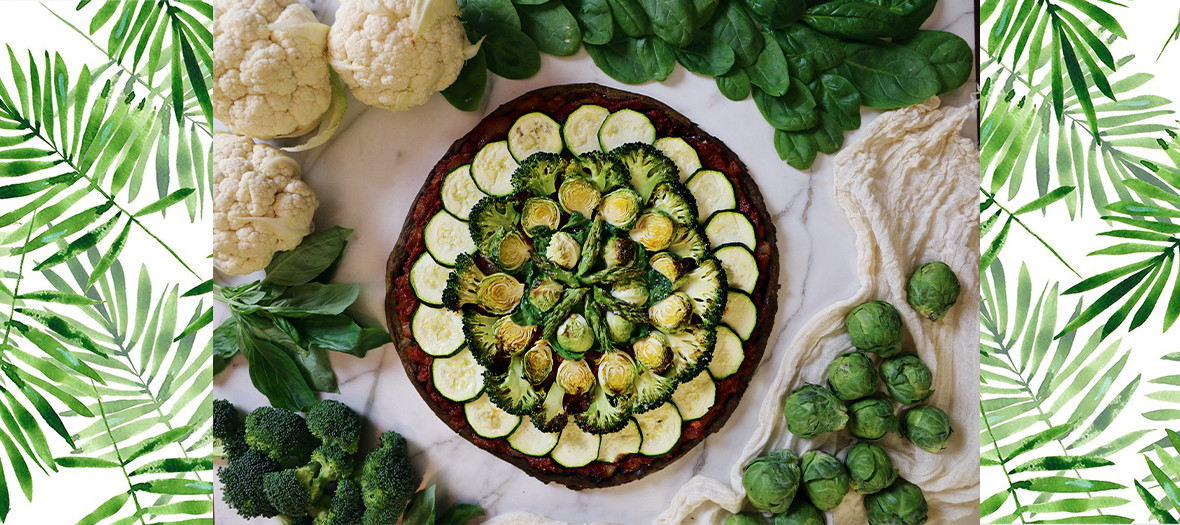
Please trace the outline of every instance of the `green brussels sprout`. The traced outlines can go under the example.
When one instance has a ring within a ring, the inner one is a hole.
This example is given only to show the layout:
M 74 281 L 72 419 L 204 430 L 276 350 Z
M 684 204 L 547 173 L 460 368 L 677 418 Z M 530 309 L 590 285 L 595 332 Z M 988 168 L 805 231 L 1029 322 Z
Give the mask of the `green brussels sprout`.
M 870 301 L 856 307 L 849 312 L 845 319 L 845 326 L 851 338 L 853 346 L 859 349 L 875 353 L 883 357 L 890 357 L 901 352 L 902 330 L 903 326 L 900 314 L 890 303 L 883 301 Z
M 836 396 L 843 401 L 850 401 L 866 397 L 875 393 L 878 381 L 878 372 L 873 362 L 864 352 L 853 351 L 841 355 L 834 359 L 828 368 L 827 383 Z
M 904 479 L 899 478 L 894 483 L 884 490 L 866 496 L 864 501 L 869 525 L 921 525 L 927 522 L 928 505 L 920 488 Z
M 822 451 L 811 450 L 803 454 L 801 461 L 802 486 L 812 504 L 820 510 L 829 510 L 834 508 L 842 502 L 849 489 L 848 475 L 843 463 L 832 455 Z
M 609 395 L 617 396 L 630 390 L 636 376 L 636 364 L 629 355 L 623 352 L 612 351 L 604 354 L 598 361 L 598 380 L 602 387 Z
M 612 312 L 608 311 L 605 316 L 608 332 L 611 342 L 618 343 L 625 343 L 631 340 L 635 328 L 635 324 L 627 319 Z
M 631 239 L 642 245 L 646 250 L 654 252 L 668 248 L 672 241 L 675 230 L 675 224 L 669 215 L 661 211 L 656 210 L 647 212 L 641 215 L 629 232 Z
M 580 354 L 589 350 L 594 345 L 594 339 L 591 328 L 585 317 L 577 313 L 573 313 L 559 326 L 556 333 L 557 337 L 557 343 L 563 348 L 571 352 Z
M 934 393 L 931 389 L 932 379 L 932 373 L 916 354 L 908 353 L 885 359 L 881 364 L 881 374 L 891 396 L 900 403 L 908 405 L 918 403 L 930 397 Z
M 755 459 L 745 466 L 742 482 L 750 503 L 756 508 L 774 513 L 786 512 L 798 491 L 801 475 L 795 454 L 788 450 L 778 450 Z
M 768 525 L 764 517 L 758 514 L 748 513 L 742 513 L 740 514 L 733 514 L 726 518 L 723 525 Z
M 495 273 L 484 278 L 480 283 L 477 294 L 480 305 L 490 313 L 497 315 L 507 314 L 514 310 L 524 295 L 524 284 L 520 282 L 513 276 L 503 273 Z
M 558 197 L 561 205 L 569 214 L 579 213 L 583 216 L 589 218 L 597 207 L 601 199 L 601 194 L 597 188 L 587 180 L 579 178 L 568 178 L 561 185 L 558 191 Z
M 603 260 L 607 268 L 612 268 L 629 265 L 634 261 L 636 254 L 636 245 L 634 241 L 623 237 L 611 236 L 606 241 L 601 252 Z
M 892 402 L 883 395 L 878 394 L 873 396 L 852 402 L 848 407 L 848 430 L 853 436 L 863 439 L 875 441 L 882 438 L 887 434 L 898 430 L 899 421 L 895 414 Z
M 538 231 L 555 230 L 559 227 L 561 220 L 561 212 L 557 203 L 551 199 L 544 197 L 532 197 L 525 201 L 521 216 L 521 226 L 527 235 L 532 236 Z
M 514 272 L 522 267 L 530 259 L 531 249 L 519 232 L 515 231 L 507 231 L 493 236 L 479 249 L 503 271 Z
M 649 264 L 651 267 L 666 277 L 671 282 L 675 283 L 681 274 L 681 263 L 677 257 L 671 253 L 667 252 L 659 252 L 651 257 Z
M 649 308 L 649 317 L 653 326 L 662 331 L 669 333 L 678 333 L 684 330 L 691 320 L 693 310 L 691 298 L 685 292 L 675 292 Z
M 533 306 L 542 312 L 548 312 L 561 300 L 564 289 L 563 285 L 556 281 L 547 277 L 543 277 L 534 281 L 529 292 L 529 300 Z
M 635 306 L 646 306 L 649 298 L 649 291 L 645 281 L 638 279 L 625 279 L 614 282 L 611 289 L 611 295 L 620 300 Z
M 932 453 L 939 453 L 946 449 L 953 430 L 948 416 L 944 411 L 937 407 L 929 405 L 918 405 L 905 413 L 902 431 L 904 436 L 920 448 Z
M 907 301 L 911 307 L 921 315 L 933 321 L 937 321 L 944 317 L 951 307 L 955 304 L 960 293 L 960 282 L 948 265 L 939 261 L 934 261 L 920 266 L 911 276 L 907 286 Z
M 657 372 L 661 371 L 669 365 L 671 360 L 670 350 L 660 334 L 656 331 L 647 336 L 636 340 L 633 344 L 633 351 L 638 361 L 647 367 Z
M 551 345 L 547 340 L 542 340 L 535 343 L 523 356 L 524 364 L 524 369 L 526 377 L 532 384 L 537 385 L 545 381 L 552 370 L 553 366 L 553 354 Z
M 505 316 L 496 321 L 493 326 L 493 333 L 498 353 L 502 352 L 505 355 L 514 356 L 526 350 L 532 341 L 537 329 L 535 325 L 522 326 L 513 321 L 512 316 Z
M 898 471 L 883 448 L 869 442 L 859 442 L 850 448 L 844 460 L 849 476 L 850 487 L 859 494 L 871 494 L 884 489 L 893 483 L 898 478 Z
M 546 259 L 563 268 L 570 269 L 577 265 L 581 254 L 581 248 L 573 236 L 566 232 L 556 232 L 550 238 L 545 250 L 545 255 Z
M 825 519 L 822 511 L 805 498 L 801 497 L 797 497 L 786 512 L 776 515 L 772 521 L 772 525 L 825 525 Z
M 832 432 L 844 429 L 848 421 L 848 417 L 845 406 L 831 391 L 818 385 L 806 384 L 793 392 L 787 399 L 784 408 L 784 412 L 790 432 L 800 437 L 809 438 L 827 432 Z
M 566 360 L 559 365 L 556 378 L 556 382 L 568 395 L 575 396 L 583 394 L 589 391 L 593 386 L 595 382 L 594 374 L 585 360 Z
M 601 213 L 605 222 L 617 228 L 629 230 L 637 221 L 642 203 L 642 199 L 634 190 L 627 188 L 621 188 L 610 193 L 602 200 Z

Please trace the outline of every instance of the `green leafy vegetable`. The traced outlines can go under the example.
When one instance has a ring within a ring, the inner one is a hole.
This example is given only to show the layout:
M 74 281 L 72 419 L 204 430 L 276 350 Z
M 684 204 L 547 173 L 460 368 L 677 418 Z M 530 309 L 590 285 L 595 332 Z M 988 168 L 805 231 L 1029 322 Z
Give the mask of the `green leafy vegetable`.
M 758 27 L 739 1 L 735 0 L 721 0 L 711 28 L 714 39 L 730 47 L 733 51 L 738 65 L 745 67 L 754 64 L 763 48 L 762 37 Z
M 800 83 L 791 83 L 786 95 L 779 97 L 774 97 L 757 87 L 753 88 L 753 98 L 758 108 L 767 122 L 777 129 L 788 131 L 799 131 L 806 130 L 815 126 L 819 123 L 819 115 L 816 102 L 809 89 Z
M 919 31 L 903 45 L 928 60 L 934 69 L 940 82 L 939 93 L 943 93 L 954 89 L 966 82 L 970 75 L 974 65 L 974 55 L 970 46 L 961 38 L 954 34 L 942 31 Z
M 735 55 L 733 49 L 720 40 L 716 39 L 709 33 L 698 31 L 691 44 L 685 48 L 676 50 L 677 60 L 689 70 L 696 73 L 711 76 L 717 76 L 725 74 L 735 65 Z
M 629 84 L 639 84 L 651 80 L 652 76 L 646 65 L 639 60 L 638 54 L 639 41 L 624 35 L 618 35 L 613 41 L 605 45 L 586 45 L 586 49 L 592 60 L 604 73 L 618 81 Z
M 486 57 L 488 68 L 491 72 L 507 79 L 521 79 L 528 78 L 536 74 L 540 68 L 540 54 L 537 46 L 530 37 L 513 26 L 497 23 L 488 23 L 482 25 L 486 39 L 482 47 L 487 51 Z
M 846 45 L 847 55 L 843 64 L 838 68 L 838 72 L 850 79 L 861 94 L 862 102 L 866 106 L 879 109 L 894 109 L 919 103 L 938 93 L 942 86 L 936 71 L 925 58 L 910 49 L 896 44 L 881 43 L 877 45 L 852 44 Z
M 639 3 L 649 18 L 653 34 L 673 47 L 684 47 L 690 43 L 695 29 L 693 25 L 695 9 L 690 0 L 639 0 Z
M 613 19 L 620 29 L 627 35 L 636 38 L 649 34 L 651 30 L 651 22 L 646 12 L 638 0 L 607 0 Z
M 731 100 L 738 101 L 743 100 L 749 97 L 751 92 L 751 81 L 745 69 L 739 68 L 735 68 L 728 73 L 715 78 L 718 87 L 722 94 Z
M 583 42 L 587 44 L 602 45 L 609 43 L 614 38 L 614 22 L 608 0 L 565 0 L 565 5 L 578 21 L 581 28 Z
M 444 97 L 452 106 L 463 111 L 475 111 L 480 107 L 487 85 L 487 70 L 486 51 L 481 48 L 474 57 L 466 62 L 455 82 L 441 92 Z
M 673 48 L 661 38 L 648 36 L 637 39 L 635 52 L 640 64 L 645 65 L 650 77 L 657 81 L 664 81 L 672 72 L 676 65 L 676 58 Z
M 763 40 L 763 50 L 759 53 L 757 62 L 747 69 L 750 82 L 772 96 L 781 96 L 786 93 L 791 81 L 789 68 L 787 60 L 780 46 L 772 36 L 765 36 Z
M 581 30 L 575 18 L 559 0 L 551 0 L 538 5 L 522 5 L 518 7 L 522 29 L 533 41 L 541 52 L 557 56 L 571 56 L 581 48 L 582 40 Z
M 754 19 L 765 28 L 777 29 L 782 28 L 800 19 L 807 6 L 804 0 L 745 0 L 745 3 Z
M 870 41 L 878 38 L 896 36 L 902 18 L 887 8 L 874 4 L 866 3 L 860 0 L 833 0 L 808 9 L 803 16 L 803 21 L 816 30 L 835 37 L 849 39 Z

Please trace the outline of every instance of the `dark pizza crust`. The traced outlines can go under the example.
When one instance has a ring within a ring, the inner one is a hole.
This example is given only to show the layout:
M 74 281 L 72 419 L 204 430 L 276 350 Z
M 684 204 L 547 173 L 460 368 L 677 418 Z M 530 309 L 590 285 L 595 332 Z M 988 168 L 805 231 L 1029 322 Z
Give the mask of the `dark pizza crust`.
M 531 91 L 497 108 L 470 132 L 455 142 L 429 174 L 408 214 L 401 235 L 388 260 L 386 308 L 387 324 L 405 369 L 427 405 L 460 436 L 545 483 L 559 483 L 575 490 L 615 486 L 634 481 L 671 464 L 710 434 L 721 428 L 735 409 L 765 351 L 777 311 L 779 263 L 775 229 L 760 192 L 741 161 L 727 146 L 669 107 L 649 97 L 593 84 L 568 84 Z M 410 266 L 425 249 L 422 236 L 425 223 L 442 208 L 439 193 L 443 177 L 453 169 L 467 163 L 485 143 L 504 139 L 515 118 L 532 111 L 543 111 L 561 123 L 574 108 L 587 103 L 599 104 L 612 111 L 627 107 L 645 113 L 657 128 L 657 136 L 675 136 L 683 138 L 698 151 L 704 168 L 722 171 L 736 185 L 738 208 L 754 222 L 757 244 L 754 252 L 761 274 L 751 295 L 760 316 L 752 338 L 743 344 L 746 356 L 737 373 L 723 380 L 715 380 L 718 400 L 703 418 L 683 424 L 681 440 L 669 453 L 654 458 L 630 453 L 612 465 L 596 461 L 581 468 L 562 467 L 548 457 L 537 458 L 526 456 L 510 448 L 506 438 L 487 440 L 475 435 L 467 424 L 461 403 L 452 402 L 434 391 L 430 376 L 431 357 L 418 348 L 410 332 L 410 318 L 419 303 L 408 281 Z

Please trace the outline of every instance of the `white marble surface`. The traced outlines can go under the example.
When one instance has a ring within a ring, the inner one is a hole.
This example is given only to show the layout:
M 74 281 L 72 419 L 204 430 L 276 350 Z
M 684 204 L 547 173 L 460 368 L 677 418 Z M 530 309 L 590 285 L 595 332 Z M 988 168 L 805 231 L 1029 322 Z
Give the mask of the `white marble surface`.
M 721 96 L 712 80 L 678 69 L 665 83 L 623 86 L 599 72 L 584 52 L 569 58 L 544 57 L 541 73 L 525 81 L 493 80 L 484 109 L 472 114 L 457 112 L 437 95 L 426 105 L 400 114 L 378 109 L 350 110 L 351 124 L 327 145 L 304 156 L 304 177 L 322 201 L 315 220 L 320 227 L 340 225 L 356 229 L 336 279 L 363 284 L 355 315 L 383 325 L 384 273 L 386 260 L 399 235 L 406 213 L 426 174 L 454 140 L 472 128 L 488 111 L 526 91 L 549 85 L 578 82 L 595 82 L 648 95 L 668 104 L 729 145 L 742 158 L 760 187 L 778 230 L 781 266 L 779 312 L 766 354 L 743 399 L 725 427 L 664 470 L 622 487 L 580 492 L 543 484 L 457 436 L 425 406 L 410 382 L 392 345 L 373 351 L 364 359 L 333 354 L 332 361 L 340 382 L 340 395 L 329 395 L 363 412 L 371 423 L 370 440 L 380 431 L 393 428 L 410 440 L 417 469 L 452 501 L 477 502 L 492 514 L 524 510 L 571 522 L 649 523 L 667 507 L 676 491 L 694 475 L 703 474 L 724 481 L 757 420 L 757 412 L 786 346 L 802 324 L 824 307 L 857 291 L 854 237 L 842 209 L 835 204 L 829 156 L 821 156 L 809 172 L 797 171 L 779 160 L 774 150 L 771 131 L 750 99 L 735 103 Z M 215 381 L 215 394 L 249 410 L 266 402 L 251 386 L 244 360 L 239 357 Z M 926 27 L 953 31 L 975 44 L 973 1 L 943 0 Z M 944 104 L 961 105 L 973 101 L 974 76 L 967 86 L 943 96 Z M 217 499 L 217 524 L 245 523 Z M 331 22 L 331 0 L 314 2 L 323 22 Z M 865 109 L 863 119 L 866 123 L 878 114 Z

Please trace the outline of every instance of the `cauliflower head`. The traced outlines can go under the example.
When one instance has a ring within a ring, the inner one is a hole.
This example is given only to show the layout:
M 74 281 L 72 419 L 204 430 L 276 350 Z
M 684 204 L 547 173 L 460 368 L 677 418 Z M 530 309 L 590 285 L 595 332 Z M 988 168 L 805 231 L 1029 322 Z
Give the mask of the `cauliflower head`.
M 331 84 L 326 50 L 328 26 L 319 23 L 309 9 L 295 0 L 216 0 L 211 28 L 213 37 L 213 80 L 209 90 L 215 117 L 236 134 L 262 139 L 299 136 L 311 132 L 328 109 L 331 101 Z
M 424 0 L 342 0 L 328 38 L 331 65 L 350 88 L 355 97 L 366 104 L 398 111 L 424 104 L 433 93 L 443 90 L 456 80 L 467 58 L 474 54 L 458 17 L 459 11 L 454 2 L 441 3 Z M 434 12 L 424 15 L 425 3 Z
M 299 164 L 279 150 L 265 144 L 256 144 L 252 139 L 225 133 L 216 133 L 213 139 L 212 156 L 212 189 L 214 200 L 213 253 L 216 266 L 227 274 L 240 275 L 262 270 L 269 264 L 275 252 L 294 249 L 313 229 L 312 218 L 319 203 L 313 192 L 301 179 Z

